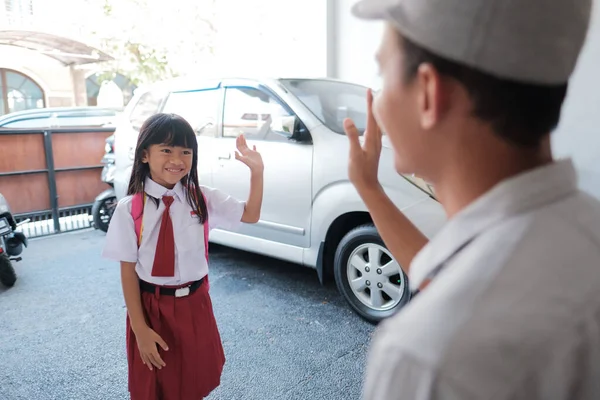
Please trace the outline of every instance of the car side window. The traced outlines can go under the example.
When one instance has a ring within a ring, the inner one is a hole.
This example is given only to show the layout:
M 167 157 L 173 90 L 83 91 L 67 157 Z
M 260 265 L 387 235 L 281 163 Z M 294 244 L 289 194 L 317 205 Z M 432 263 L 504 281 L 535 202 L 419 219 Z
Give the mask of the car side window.
M 142 95 L 131 112 L 129 118 L 132 125 L 135 129 L 139 130 L 147 118 L 157 113 L 161 103 L 164 98 L 153 92 L 148 92 Z
M 218 95 L 219 91 L 215 89 L 201 90 L 179 92 L 172 92 L 167 99 L 163 111 L 165 113 L 171 113 L 179 115 L 188 121 L 198 136 L 216 136 L 217 128 L 216 122 L 219 103 Z
M 293 135 L 296 116 L 288 111 L 276 98 L 259 89 L 247 87 L 232 87 L 226 89 L 223 116 L 223 137 L 235 138 L 242 134 L 247 138 L 251 140 L 284 141 L 288 141 Z

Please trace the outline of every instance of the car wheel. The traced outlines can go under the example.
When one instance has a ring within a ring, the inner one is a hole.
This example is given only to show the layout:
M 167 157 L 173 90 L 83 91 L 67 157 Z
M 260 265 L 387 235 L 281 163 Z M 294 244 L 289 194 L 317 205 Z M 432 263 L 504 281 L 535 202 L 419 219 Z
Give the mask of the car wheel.
M 2 252 L 0 255 L 0 283 L 7 287 L 13 287 L 17 279 L 16 273 L 10 259 L 6 253 Z
M 393 314 L 408 302 L 410 297 L 407 277 L 385 246 L 375 227 L 371 225 L 363 225 L 352 230 L 344 236 L 337 248 L 334 261 L 334 273 L 337 286 L 339 290 L 353 309 L 363 318 L 372 323 L 377 323 Z
M 93 218 L 94 226 L 104 232 L 107 232 L 113 212 L 116 207 L 117 203 L 116 197 L 110 197 L 94 203 L 92 210 L 92 214 Z

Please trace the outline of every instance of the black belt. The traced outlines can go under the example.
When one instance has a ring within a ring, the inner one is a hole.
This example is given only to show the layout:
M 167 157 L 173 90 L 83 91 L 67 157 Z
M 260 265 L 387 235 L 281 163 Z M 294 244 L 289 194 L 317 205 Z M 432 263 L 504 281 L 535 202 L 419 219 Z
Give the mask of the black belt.
M 184 297 L 190 295 L 196 291 L 202 284 L 205 278 L 201 279 L 193 282 L 190 285 L 179 288 L 170 288 L 162 286 L 152 284 L 148 282 L 141 280 L 139 281 L 140 285 L 140 289 L 145 292 L 151 293 L 155 293 L 158 286 L 160 295 L 174 296 L 179 297 Z

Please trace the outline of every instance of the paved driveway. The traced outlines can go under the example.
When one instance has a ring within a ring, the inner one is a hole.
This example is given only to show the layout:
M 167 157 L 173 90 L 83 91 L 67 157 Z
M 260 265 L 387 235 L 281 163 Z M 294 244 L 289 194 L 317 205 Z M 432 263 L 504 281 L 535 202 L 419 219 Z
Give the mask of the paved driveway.
M 211 292 L 227 358 L 222 384 L 208 399 L 278 399 L 358 399 L 361 391 L 365 357 L 373 327 L 360 319 L 349 309 L 333 286 L 320 287 L 315 271 L 263 257 L 216 246 L 211 246 Z M 96 230 L 35 240 L 23 254 L 25 261 L 16 264 L 19 278 L 15 287 L 9 290 L 0 289 L 0 400 L 127 399 L 124 336 L 125 309 L 120 286 L 118 265 L 99 258 L 104 235 Z

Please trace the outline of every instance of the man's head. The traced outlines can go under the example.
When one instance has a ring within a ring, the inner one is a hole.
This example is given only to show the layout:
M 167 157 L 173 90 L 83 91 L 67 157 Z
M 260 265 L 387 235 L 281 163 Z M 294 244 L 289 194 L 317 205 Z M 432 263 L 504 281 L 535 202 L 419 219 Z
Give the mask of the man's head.
M 377 56 L 384 85 L 374 104 L 375 116 L 389 136 L 396 153 L 396 166 L 399 172 L 416 173 L 430 179 L 452 159 L 456 160 L 462 152 L 476 150 L 481 143 L 527 149 L 534 149 L 547 142 L 547 135 L 557 126 L 569 78 L 574 68 L 586 35 L 592 0 L 559 0 L 552 2 L 541 0 L 520 1 L 458 0 L 364 0 L 355 6 L 354 13 L 360 17 L 386 19 L 387 27 Z

